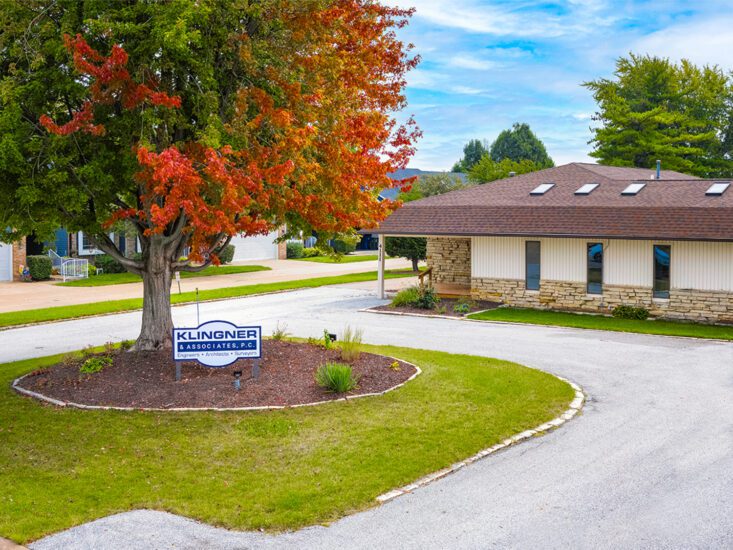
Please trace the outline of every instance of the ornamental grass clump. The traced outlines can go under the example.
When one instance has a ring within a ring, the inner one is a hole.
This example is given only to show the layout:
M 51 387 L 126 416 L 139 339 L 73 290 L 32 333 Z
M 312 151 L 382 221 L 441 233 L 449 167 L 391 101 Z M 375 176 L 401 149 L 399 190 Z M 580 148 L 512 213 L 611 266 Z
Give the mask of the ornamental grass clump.
M 342 359 L 347 362 L 352 362 L 356 360 L 360 357 L 363 337 L 363 329 L 352 329 L 348 324 L 345 328 L 341 337 L 341 341 L 339 345 Z
M 440 301 L 440 299 L 432 287 L 424 286 L 413 286 L 402 290 L 396 294 L 391 303 L 392 307 L 412 307 L 430 310 L 434 309 Z
M 357 387 L 358 380 L 353 374 L 351 366 L 341 363 L 329 362 L 319 367 L 315 375 L 316 383 L 321 387 L 333 393 L 344 393 L 352 390 Z

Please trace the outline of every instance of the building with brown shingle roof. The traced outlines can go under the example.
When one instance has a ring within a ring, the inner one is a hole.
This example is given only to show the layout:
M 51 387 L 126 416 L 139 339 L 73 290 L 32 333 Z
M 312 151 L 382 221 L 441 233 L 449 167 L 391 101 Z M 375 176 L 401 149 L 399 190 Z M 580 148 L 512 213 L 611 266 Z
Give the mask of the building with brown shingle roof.
M 715 322 L 733 322 L 733 184 L 723 180 L 705 180 L 676 172 L 573 163 L 406 203 L 372 232 L 385 236 L 428 236 L 428 262 L 439 285 L 483 299 L 494 299 L 513 306 L 603 312 L 621 304 L 642 305 L 659 317 Z

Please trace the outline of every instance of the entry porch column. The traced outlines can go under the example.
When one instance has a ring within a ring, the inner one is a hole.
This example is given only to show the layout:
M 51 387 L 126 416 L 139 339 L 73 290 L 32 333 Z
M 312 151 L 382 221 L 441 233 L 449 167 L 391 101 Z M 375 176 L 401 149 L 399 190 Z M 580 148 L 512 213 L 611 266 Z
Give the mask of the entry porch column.
M 385 284 L 384 280 L 385 264 L 385 236 L 382 234 L 378 234 L 378 290 L 377 294 L 380 299 L 385 299 Z

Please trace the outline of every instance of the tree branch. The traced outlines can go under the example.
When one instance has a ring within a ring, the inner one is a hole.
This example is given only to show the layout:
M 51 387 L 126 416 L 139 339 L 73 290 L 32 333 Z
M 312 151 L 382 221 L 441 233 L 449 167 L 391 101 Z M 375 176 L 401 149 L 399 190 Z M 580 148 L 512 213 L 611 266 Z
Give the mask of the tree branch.
M 145 268 L 145 266 L 143 262 L 131 259 L 124 256 L 108 235 L 103 233 L 96 235 L 87 235 L 96 247 L 100 249 L 113 258 L 129 271 L 138 275 L 143 275 Z

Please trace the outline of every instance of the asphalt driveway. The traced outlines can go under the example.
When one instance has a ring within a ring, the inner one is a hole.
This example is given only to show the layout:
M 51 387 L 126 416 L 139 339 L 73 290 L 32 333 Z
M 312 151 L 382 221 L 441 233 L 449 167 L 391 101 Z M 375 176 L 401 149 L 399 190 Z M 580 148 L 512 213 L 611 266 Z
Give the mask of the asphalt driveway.
M 279 536 L 223 531 L 164 513 L 139 511 L 110 517 L 36 542 L 33 548 L 451 548 L 733 548 L 733 343 L 566 329 L 377 315 L 357 311 L 378 302 L 368 290 L 344 287 L 327 287 L 296 292 L 201 304 L 202 321 L 221 318 L 240 323 L 261 323 L 267 335 L 279 320 L 287 322 L 289 331 L 298 336 L 319 336 L 325 328 L 338 332 L 347 324 L 363 328 L 366 342 L 402 345 L 509 359 L 567 377 L 581 385 L 590 398 L 582 414 L 561 429 L 492 456 L 424 488 L 379 507 L 343 519 L 327 527 L 315 527 Z M 0 332 L 0 360 L 5 361 L 54 353 L 136 336 L 140 312 Z M 196 323 L 196 308 L 192 305 L 174 309 L 177 324 Z

